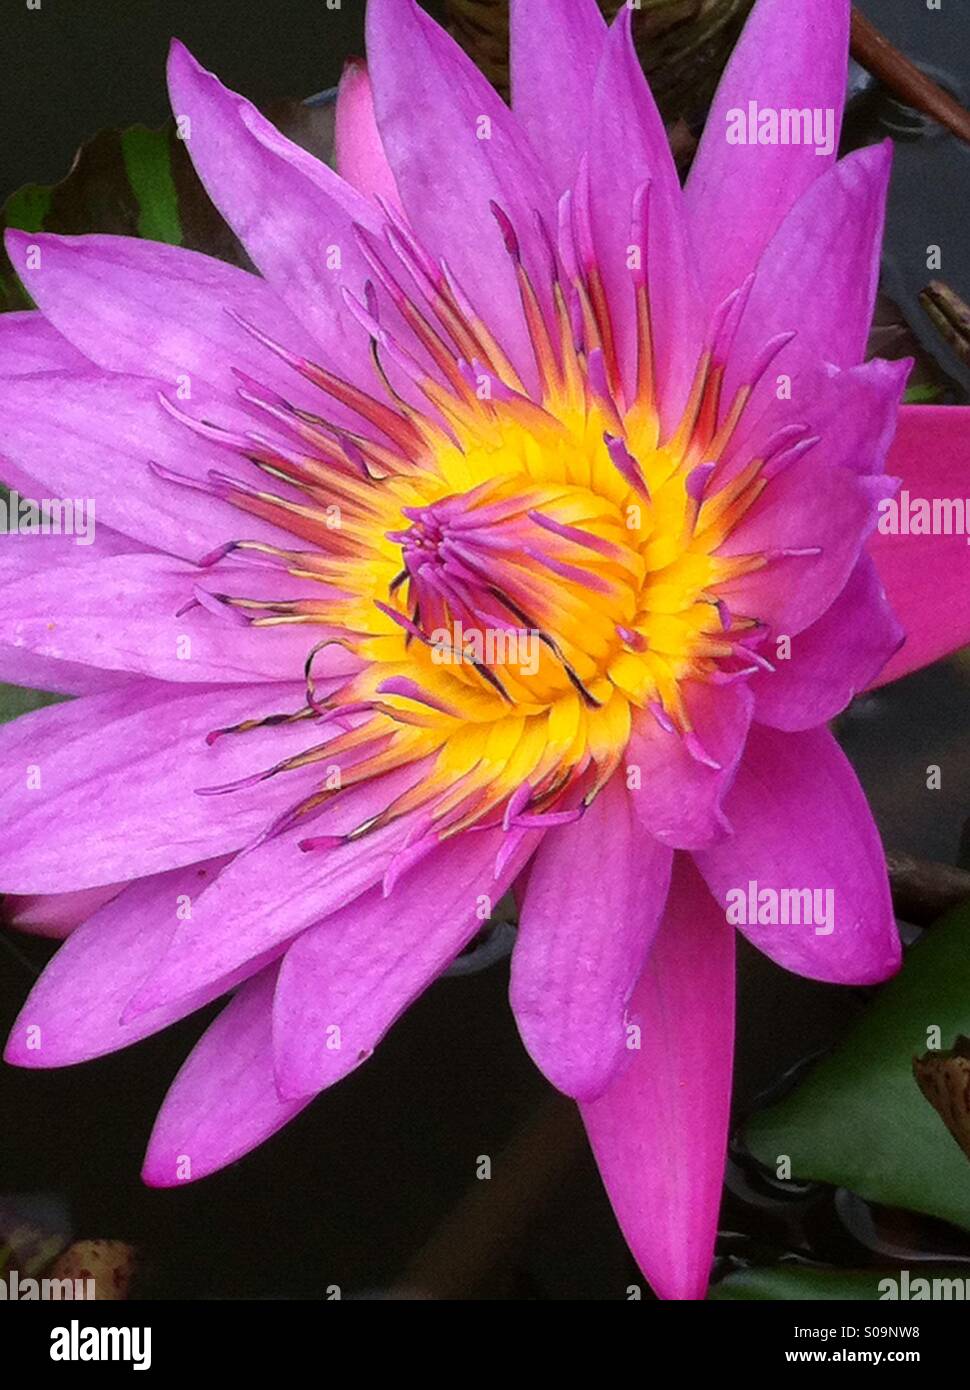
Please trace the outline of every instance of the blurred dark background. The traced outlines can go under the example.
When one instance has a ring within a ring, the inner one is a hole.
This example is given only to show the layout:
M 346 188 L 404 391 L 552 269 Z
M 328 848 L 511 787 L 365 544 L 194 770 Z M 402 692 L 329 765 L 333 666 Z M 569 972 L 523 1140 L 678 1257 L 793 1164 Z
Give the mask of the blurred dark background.
M 461 1297 L 620 1298 L 638 1278 L 614 1223 L 570 1105 L 553 1097 L 522 1051 L 506 1004 L 507 970 L 501 963 L 475 976 L 441 981 L 398 1024 L 375 1058 L 242 1164 L 197 1186 L 160 1194 L 141 1187 L 137 1175 L 153 1115 L 181 1061 L 214 1013 L 212 1009 L 118 1056 L 60 1073 L 0 1071 L 0 1194 L 49 1194 L 69 1211 L 75 1235 L 123 1238 L 139 1247 L 138 1293 L 151 1297 L 322 1297 L 328 1285 L 340 1284 L 344 1296 L 380 1296 L 395 1287 Z M 163 71 L 168 40 L 175 33 L 226 82 L 259 102 L 310 95 L 336 83 L 345 57 L 362 52 L 363 0 L 346 0 L 334 11 L 321 0 L 46 0 L 38 11 L 4 0 L 0 197 L 27 181 L 54 182 L 66 173 L 78 144 L 106 126 L 162 122 L 167 114 Z M 954 862 L 970 800 L 967 664 L 948 663 L 859 703 L 841 723 L 840 734 L 866 785 L 888 847 Z M 965 296 L 970 292 L 967 238 L 968 150 L 919 121 L 899 142 L 888 244 L 889 279 L 898 300 L 912 306 L 925 276 L 925 245 L 932 240 L 950 247 L 949 279 Z M 747 951 L 742 959 L 737 1099 L 739 1116 L 794 1063 L 837 1039 L 864 1002 L 865 992 L 822 987 L 793 979 Z M 970 14 L 954 0 L 928 19 L 921 0 L 869 0 L 863 7 L 894 41 L 967 96 Z M 0 1032 L 6 1032 L 51 947 L 32 938 L 0 941 Z M 944 767 L 942 790 L 926 791 L 925 768 L 932 762 Z M 725 1223 L 738 1230 L 748 1217 L 730 1198 Z M 493 1179 L 475 1180 L 480 1155 L 492 1157 Z
M 41 0 L 41 10 L 27 10 L 25 0 L 4 0 L 0 29 L 7 58 L 0 99 L 3 140 L 0 149 L 0 199 L 25 182 L 54 183 L 66 173 L 78 144 L 103 128 L 139 122 L 158 126 L 169 114 L 164 75 L 168 43 L 173 36 L 180 38 L 203 64 L 257 103 L 308 96 L 337 84 L 346 57 L 364 54 L 364 0 L 340 0 L 339 8 L 330 9 L 326 0 Z M 440 18 L 440 0 L 432 0 L 424 7 Z

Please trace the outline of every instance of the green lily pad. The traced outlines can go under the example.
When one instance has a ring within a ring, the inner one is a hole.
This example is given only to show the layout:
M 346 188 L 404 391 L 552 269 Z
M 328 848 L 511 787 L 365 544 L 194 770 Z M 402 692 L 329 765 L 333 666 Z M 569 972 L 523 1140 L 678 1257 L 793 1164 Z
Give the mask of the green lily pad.
M 873 1202 L 918 1211 L 970 1230 L 970 1164 L 914 1081 L 912 1060 L 930 1050 L 949 1048 L 957 1035 L 970 1032 L 970 903 L 943 917 L 908 954 L 902 973 L 889 983 L 843 1043 L 785 1099 L 753 1117 L 744 1133 L 751 1152 L 772 1169 L 787 1156 L 792 1176 L 844 1186 Z

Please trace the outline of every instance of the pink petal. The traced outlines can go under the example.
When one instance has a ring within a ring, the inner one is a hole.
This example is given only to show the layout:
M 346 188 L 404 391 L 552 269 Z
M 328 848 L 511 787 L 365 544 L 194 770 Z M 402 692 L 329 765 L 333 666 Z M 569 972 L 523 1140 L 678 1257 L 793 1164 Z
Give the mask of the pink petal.
M 685 189 L 685 200 L 707 308 L 711 312 L 754 270 L 765 247 L 797 200 L 836 158 L 847 73 L 850 0 L 758 0 L 731 57 L 715 97 Z M 732 111 L 749 112 L 749 102 L 755 102 L 759 111 L 802 110 L 832 114 L 832 147 L 825 155 L 813 144 L 734 145 L 727 140 Z
M 550 175 L 555 192 L 560 193 L 573 186 L 586 143 L 595 80 L 608 29 L 595 0 L 573 0 L 565 6 L 558 0 L 517 0 L 510 10 L 510 69 L 513 111 Z
M 98 694 L 127 683 L 131 678 L 114 672 L 108 672 L 73 662 L 50 660 L 19 648 L 0 643 L 0 681 L 29 689 L 64 695 L 79 695 Z
M 170 1187 L 205 1177 L 239 1158 L 262 1143 L 305 1108 L 308 1100 L 286 1101 L 279 1099 L 272 1076 L 271 1009 L 277 969 L 273 966 L 243 986 L 203 1036 L 181 1068 L 162 1105 L 150 1138 L 142 1175 L 145 1182 L 152 1187 Z
M 359 291 L 369 274 L 352 232 L 354 221 L 378 231 L 384 220 L 374 205 L 320 161 L 281 135 L 248 101 L 231 91 L 200 66 L 182 44 L 173 41 L 169 63 L 169 88 L 174 115 L 189 122 L 186 144 L 195 167 L 211 198 L 246 248 L 255 265 L 323 348 L 327 367 L 358 374 L 368 366 L 367 341 L 339 293 L 343 283 Z
M 566 1094 L 586 1101 L 601 1094 L 629 1057 L 626 1009 L 662 914 L 670 878 L 672 853 L 647 835 L 640 824 L 621 776 L 617 773 L 578 823 L 547 833 L 533 863 L 512 959 L 510 1000 L 525 1047 L 551 1083 Z M 591 865 L 597 864 L 595 891 L 590 893 Z
M 580 1107 L 593 1150 L 620 1227 L 643 1273 L 659 1297 L 666 1299 L 703 1299 L 708 1284 L 721 1197 L 729 1118 L 734 1027 L 734 935 L 686 857 L 677 855 L 669 902 L 661 929 L 631 1002 L 631 1016 L 641 1028 L 640 1048 L 631 1052 L 631 1062 L 601 1097 Z
M 101 561 L 113 555 L 130 553 L 136 544 L 99 524 L 95 513 L 88 524 L 90 529 L 77 535 L 15 536 L 0 545 L 0 608 L 8 586 L 15 587 L 22 578 L 51 575 L 62 566 Z M 62 660 L 45 657 L 19 646 L 0 642 L 0 680 L 14 685 L 61 694 L 92 694 L 117 687 L 133 678 L 123 673 L 102 671 L 72 660 Z M 37 490 L 30 479 L 17 480 L 20 497 L 33 497 Z M 0 324 L 9 315 L 0 316 Z
M 71 1065 L 116 1051 L 166 1027 L 218 997 L 261 968 L 266 961 L 249 961 L 243 968 L 180 1000 L 175 1006 L 140 1015 L 133 1021 L 120 1021 L 127 1002 L 159 960 L 182 913 L 192 910 L 194 899 L 218 873 L 225 861 L 221 858 L 132 883 L 73 932 L 42 973 L 13 1026 L 4 1055 L 6 1062 L 29 1068 L 48 1068 Z
M 88 359 L 63 337 L 38 311 L 6 312 L 0 316 L 0 377 L 14 377 L 49 370 L 83 370 L 90 365 Z
M 359 59 L 351 59 L 345 64 L 338 89 L 335 117 L 335 165 L 340 176 L 366 197 L 376 200 L 383 197 L 391 207 L 401 209 L 400 196 L 382 144 L 375 117 L 372 90 L 366 63 Z
M 905 644 L 882 671 L 876 683 L 880 685 L 927 665 L 970 642 L 970 547 L 966 533 L 917 535 L 883 534 L 877 530 L 867 544 L 895 613 L 906 632 Z M 911 500 L 966 499 L 970 496 L 970 407 L 936 407 L 912 406 L 901 408 L 897 435 L 888 460 L 889 471 L 902 479 L 902 488 L 909 492 Z
M 725 378 L 725 400 L 731 400 L 737 388 L 749 383 L 753 370 L 767 343 L 780 334 L 794 332 L 796 336 L 777 354 L 748 407 L 754 413 L 776 394 L 779 377 L 791 377 L 793 398 L 798 395 L 800 374 L 827 362 L 843 368 L 861 363 L 865 353 L 878 281 L 886 196 L 891 166 L 890 142 L 854 152 L 815 179 L 783 221 L 764 252 L 733 345 Z M 799 398 L 809 408 L 810 402 L 803 393 Z
M 224 542 L 247 537 L 285 546 L 293 540 L 289 534 L 225 502 L 157 476 L 153 464 L 202 482 L 212 469 L 240 474 L 238 460 L 221 447 L 201 439 L 183 424 L 171 418 L 158 402 L 160 383 L 152 379 L 91 370 L 85 374 L 53 372 L 0 381 L 0 408 L 4 423 L 3 449 L 15 465 L 36 480 L 33 490 L 25 486 L 23 495 L 62 497 L 94 499 L 96 520 L 151 549 L 160 549 L 195 561 Z
M 50 322 L 94 362 L 108 370 L 158 378 L 159 388 L 180 401 L 192 400 L 202 384 L 233 397 L 240 383 L 233 369 L 237 367 L 306 408 L 320 407 L 320 393 L 252 336 L 232 315 L 236 315 L 297 354 L 312 356 L 316 349 L 312 338 L 262 278 L 193 251 L 129 237 L 94 235 L 71 237 L 10 231 L 5 242 L 15 269 Z M 28 247 L 35 247 L 36 265 L 25 254 Z
M 905 638 L 872 561 L 863 554 L 842 592 L 821 617 L 792 640 L 790 659 L 776 659 L 774 673 L 761 672 L 752 679 L 751 688 L 756 697 L 755 717 L 758 722 L 789 732 L 814 728 L 828 721 L 845 709 L 855 694 L 871 685 Z
M 197 903 L 192 921 L 178 924 L 170 946 L 150 978 L 129 1005 L 128 1017 L 173 1003 L 292 940 L 300 932 L 356 900 L 383 877 L 396 852 L 406 844 L 415 827 L 406 817 L 357 841 L 342 842 L 330 849 L 302 852 L 299 842 L 309 835 L 343 836 L 372 817 L 422 774 L 422 764 L 341 795 L 306 827 L 285 831 L 238 856 Z
M 790 400 L 771 395 L 760 411 L 745 411 L 718 470 L 718 481 L 731 477 L 756 457 L 763 457 L 765 449 L 782 428 L 798 424 L 819 441 L 811 453 L 816 465 L 841 467 L 863 475 L 884 474 L 887 455 L 895 435 L 900 403 L 912 365 L 911 360 L 893 361 L 874 359 L 842 370 L 824 361 L 806 369 Z
M 864 543 L 876 525 L 879 502 L 895 490 L 895 481 L 881 476 L 860 475 L 842 467 L 824 467 L 811 452 L 790 466 L 770 483 L 717 552 L 721 556 L 769 554 L 768 564 L 742 577 L 724 582 L 718 590 L 733 612 L 756 618 L 768 627 L 771 639 L 762 649 L 768 660 L 773 660 L 775 636 L 795 636 L 819 618 L 841 593 L 859 558 Z
M 636 813 L 649 834 L 672 848 L 696 849 L 724 834 L 724 820 L 720 807 L 733 778 L 748 733 L 753 702 L 749 691 L 743 682 L 717 687 L 696 681 L 684 684 L 685 702 L 702 748 L 719 767 L 712 767 L 692 756 L 680 734 L 662 728 L 653 717 L 642 712 L 635 722 L 626 757 L 627 777 L 636 769 L 638 785 L 630 793 Z
M 152 874 L 238 849 L 321 782 L 327 762 L 280 774 L 257 786 L 217 796 L 199 796 L 197 789 L 224 785 L 267 770 L 281 760 L 325 740 L 329 733 L 307 722 L 225 736 L 208 746 L 206 734 L 248 719 L 300 709 L 306 696 L 300 684 L 263 685 L 254 688 L 204 689 L 187 693 L 148 682 L 36 711 L 0 728 L 0 750 L 8 828 L 0 849 L 0 887 L 21 894 L 73 891 Z
M 404 878 L 386 899 L 378 886 L 301 935 L 289 949 L 281 967 L 274 1006 L 274 1038 L 277 1084 L 282 1097 L 310 1096 L 333 1084 L 366 1060 L 401 1013 L 431 984 L 482 926 L 522 863 L 532 852 L 538 837 L 530 834 L 497 880 L 493 869 L 504 832 L 495 829 L 448 840 Z
M 892 910 L 884 853 L 868 804 L 851 767 L 832 735 L 824 728 L 789 735 L 757 725 L 752 728 L 745 756 L 724 806 L 734 833 L 723 842 L 694 855 L 709 887 L 747 937 L 769 957 L 791 971 L 814 979 L 847 984 L 874 984 L 893 974 L 900 964 L 900 945 Z M 810 916 L 809 922 L 785 924 L 753 921 L 748 899 L 752 883 L 756 894 L 769 889 L 779 903 L 783 890 L 819 890 L 812 907 L 789 908 L 787 916 Z
M 53 660 L 68 661 L 180 683 L 204 684 L 278 681 L 282 674 L 299 681 L 308 652 L 321 636 L 320 628 L 301 624 L 267 628 L 253 627 L 239 620 L 239 611 L 225 607 L 225 617 L 193 604 L 195 591 L 267 602 L 299 598 L 325 602 L 327 591 L 309 581 L 296 580 L 283 570 L 226 564 L 208 572 L 164 556 L 142 554 L 109 557 L 97 565 L 65 565 L 0 590 L 0 641 Z M 333 647 L 326 670 L 334 674 L 352 673 L 360 663 Z
M 590 197 L 594 239 L 614 322 L 619 355 L 628 389 L 632 388 L 636 349 L 635 290 L 629 263 L 634 202 L 639 189 L 650 181 L 647 246 L 640 251 L 649 273 L 654 350 L 662 422 L 668 430 L 676 426 L 697 365 L 703 330 L 692 254 L 689 247 L 683 197 L 663 123 L 634 49 L 631 33 L 632 11 L 623 5 L 610 31 L 596 79 L 589 139 Z
M 63 939 L 90 917 L 101 907 L 119 894 L 126 884 L 116 883 L 74 892 L 38 895 L 7 896 L 3 903 L 4 916 L 9 925 L 19 931 L 54 939 Z
M 370 0 L 367 9 L 367 48 L 378 127 L 411 225 L 435 258 L 444 258 L 469 298 L 521 372 L 534 379 L 514 270 L 489 202 L 494 201 L 511 220 L 522 245 L 527 266 L 535 269 L 545 264 L 533 222 L 536 209 L 549 218 L 556 203 L 542 167 L 516 120 L 474 64 L 413 0 Z

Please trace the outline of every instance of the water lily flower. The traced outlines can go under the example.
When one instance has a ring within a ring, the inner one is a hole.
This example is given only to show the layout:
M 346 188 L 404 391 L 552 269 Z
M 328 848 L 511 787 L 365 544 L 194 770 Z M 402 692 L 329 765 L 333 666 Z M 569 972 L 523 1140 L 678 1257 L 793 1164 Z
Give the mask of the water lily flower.
M 526 1049 L 554 1086 L 578 1101 L 618 1221 L 647 1279 L 662 1298 L 703 1298 L 710 1271 L 728 1129 L 734 1002 L 732 895 L 748 886 L 834 892 L 833 923 L 739 921 L 745 936 L 780 965 L 821 981 L 870 984 L 895 971 L 901 957 L 878 834 L 855 776 L 826 725 L 858 692 L 930 661 L 970 639 L 970 572 L 963 538 L 882 534 L 877 523 L 900 482 L 921 496 L 958 496 L 969 431 L 967 410 L 899 408 L 908 364 L 865 360 L 891 155 L 882 145 L 837 158 L 808 144 L 729 141 L 737 109 L 841 111 L 847 64 L 848 0 L 760 0 L 724 77 L 685 189 L 632 46 L 629 8 L 607 29 L 593 0 L 513 2 L 512 111 L 413 0 L 369 0 L 368 65 L 349 68 L 337 101 L 337 172 L 318 163 L 174 44 L 170 66 L 171 103 L 201 179 L 260 273 L 148 241 L 10 233 L 9 252 L 38 310 L 0 319 L 4 479 L 27 497 L 94 498 L 99 530 L 88 547 L 68 537 L 7 541 L 0 632 L 3 679 L 79 697 L 25 716 L 1 731 L 8 811 L 0 872 L 17 923 L 65 938 L 16 1020 L 5 1055 L 16 1066 L 65 1066 L 121 1048 L 225 994 L 232 997 L 178 1073 L 152 1133 L 143 1176 L 158 1187 L 202 1177 L 246 1154 L 369 1056 L 397 1017 L 459 954 L 509 888 L 521 903 L 510 998 Z

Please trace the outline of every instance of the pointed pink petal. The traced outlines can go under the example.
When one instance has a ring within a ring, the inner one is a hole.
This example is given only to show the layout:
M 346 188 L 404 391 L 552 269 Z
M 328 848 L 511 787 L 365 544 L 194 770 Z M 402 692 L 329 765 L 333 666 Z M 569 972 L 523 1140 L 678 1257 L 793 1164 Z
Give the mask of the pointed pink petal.
M 444 258 L 472 303 L 522 373 L 534 378 L 514 270 L 490 204 L 493 200 L 512 221 L 528 266 L 534 272 L 546 262 L 534 254 L 539 244 L 534 225 L 535 210 L 550 218 L 556 203 L 544 171 L 519 124 L 478 69 L 453 40 L 412 0 L 370 0 L 367 9 L 367 50 L 379 131 L 412 227 L 435 258 Z
M 639 977 L 666 901 L 673 853 L 648 836 L 637 819 L 621 774 L 616 774 L 578 823 L 547 833 L 533 863 L 512 959 L 510 1000 L 525 1047 L 551 1083 L 566 1094 L 586 1100 L 601 1094 L 628 1058 L 626 1018 L 627 1003 Z M 589 893 L 590 877 L 596 865 L 596 892 Z
M 133 678 L 116 672 L 110 672 L 72 662 L 55 660 L 39 656 L 20 647 L 11 646 L 0 643 L 0 681 L 25 688 L 57 694 L 70 695 L 98 694 L 129 682 Z
M 451 839 L 406 875 L 386 899 L 378 886 L 299 937 L 284 958 L 276 990 L 273 1025 L 277 1083 L 283 1097 L 309 1096 L 333 1084 L 366 1060 L 398 1017 L 450 963 L 483 924 L 539 838 L 530 834 L 497 880 L 493 869 L 504 832 L 494 829 Z
M 778 335 L 795 331 L 795 337 L 778 352 L 747 408 L 755 414 L 772 398 L 777 398 L 779 377 L 791 377 L 791 396 L 806 400 L 798 379 L 826 362 L 845 368 L 861 363 L 865 354 L 878 280 L 886 197 L 891 167 L 890 142 L 853 152 L 814 181 L 785 218 L 764 252 L 732 347 L 724 387 L 727 401 L 749 380 L 766 344 Z
M 631 1002 L 631 1017 L 641 1028 L 640 1048 L 631 1052 L 631 1062 L 601 1097 L 580 1107 L 593 1150 L 621 1229 L 643 1273 L 659 1297 L 666 1299 L 703 1299 L 708 1284 L 721 1197 L 730 1105 L 734 1027 L 734 937 L 686 856 L 677 856 L 669 902 L 661 928 Z
M 208 194 L 242 242 L 255 265 L 325 351 L 327 367 L 353 373 L 369 368 L 366 340 L 340 294 L 342 283 L 359 292 L 369 273 L 353 235 L 354 221 L 378 231 L 384 220 L 376 207 L 319 160 L 281 135 L 248 101 L 230 90 L 199 65 L 182 44 L 173 41 L 169 62 L 169 90 L 175 119 L 187 121 L 186 146 Z M 333 268 L 339 254 L 340 269 Z
M 892 910 L 884 853 L 868 804 L 851 767 L 832 735 L 824 728 L 789 735 L 757 725 L 751 731 L 745 756 L 724 806 L 734 833 L 721 843 L 695 854 L 695 860 L 713 893 L 749 940 L 779 965 L 809 978 L 845 984 L 869 984 L 881 981 L 899 969 L 900 944 Z M 798 912 L 789 907 L 787 916 L 810 916 L 811 921 L 787 924 L 753 921 L 748 897 L 753 883 L 755 893 L 771 890 L 777 902 L 783 890 L 817 890 L 818 913 L 799 900 Z
M 765 449 L 781 428 L 798 425 L 819 441 L 810 454 L 816 465 L 841 467 L 865 476 L 885 473 L 886 461 L 897 427 L 900 404 L 912 366 L 911 360 L 889 361 L 878 358 L 844 369 L 823 361 L 805 371 L 790 401 L 772 394 L 760 411 L 745 411 L 717 472 L 719 482 L 734 475 L 756 457 L 763 457 Z
M 906 633 L 906 643 L 884 668 L 876 684 L 882 684 L 927 665 L 970 642 L 970 549 L 967 534 L 894 535 L 877 530 L 867 544 L 895 613 Z M 970 408 L 913 406 L 901 408 L 898 432 L 887 463 L 890 473 L 902 479 L 902 488 L 915 500 L 967 499 L 970 494 Z
M 24 496 L 64 497 L 94 499 L 97 521 L 153 550 L 162 550 L 194 560 L 229 541 L 244 537 L 284 546 L 292 541 L 291 535 L 226 502 L 158 477 L 151 466 L 156 464 L 197 481 L 205 480 L 211 469 L 235 471 L 236 457 L 221 447 L 200 438 L 186 426 L 170 417 L 157 401 L 161 383 L 153 379 L 91 370 L 84 374 L 53 372 L 0 381 L 0 409 L 3 419 L 3 453 L 36 483 L 23 489 Z M 18 478 L 5 478 L 19 486 Z
M 239 1158 L 268 1139 L 306 1107 L 307 1101 L 283 1101 L 278 1097 L 272 1076 L 271 1009 L 277 969 L 273 966 L 243 986 L 203 1036 L 178 1073 L 162 1105 L 149 1142 L 142 1174 L 144 1182 L 153 1187 L 172 1187 L 207 1176 Z
M 319 405 L 320 394 L 241 326 L 234 313 L 295 353 L 313 356 L 315 342 L 262 278 L 187 249 L 127 237 L 94 235 L 66 237 L 9 230 L 5 238 L 12 265 L 49 321 L 96 364 L 113 371 L 159 378 L 159 388 L 181 400 L 203 383 L 232 397 L 240 383 L 232 368 L 243 370 L 308 409 Z M 24 254 L 34 246 L 36 260 Z
M 608 29 L 595 0 L 575 0 L 564 6 L 560 0 L 517 0 L 510 10 L 510 73 L 513 111 L 549 171 L 555 191 L 560 194 L 573 185 L 585 147 L 590 118 L 593 88 Z
M 754 701 L 744 682 L 718 687 L 691 681 L 682 690 L 699 742 L 718 767 L 712 767 L 692 756 L 680 734 L 662 728 L 652 716 L 642 712 L 635 722 L 626 757 L 627 778 L 633 769 L 637 771 L 636 785 L 630 794 L 635 811 L 646 830 L 662 843 L 673 848 L 697 849 L 723 835 L 724 826 L 720 805 L 731 783 L 747 736 Z
M 753 616 L 768 627 L 770 636 L 762 651 L 769 661 L 774 659 L 774 639 L 780 635 L 795 636 L 816 621 L 842 592 L 877 521 L 879 501 L 895 492 L 895 483 L 887 477 L 862 475 L 843 467 L 825 467 L 811 451 L 773 479 L 717 552 L 723 556 L 769 554 L 769 561 L 764 567 L 723 583 L 718 590 L 733 612 Z
M 850 0 L 758 0 L 720 82 L 685 189 L 685 199 L 707 307 L 711 312 L 754 270 L 764 248 L 800 195 L 830 166 L 836 157 L 847 73 Z M 761 111 L 804 110 L 831 118 L 831 147 L 824 153 L 813 144 L 731 144 L 728 138 L 732 112 L 741 111 L 747 119 L 750 101 Z
M 756 700 L 755 717 L 758 722 L 789 732 L 814 728 L 832 719 L 847 706 L 855 694 L 871 685 L 904 640 L 904 633 L 890 605 L 872 560 L 863 554 L 840 596 L 816 622 L 792 639 L 789 659 L 774 659 L 775 672 L 759 672 L 750 683 Z
M 264 966 L 265 959 L 248 961 L 242 968 L 182 999 L 174 1006 L 143 1014 L 128 1023 L 120 1021 L 127 1002 L 161 957 L 180 915 L 191 911 L 196 896 L 213 880 L 226 860 L 221 858 L 134 882 L 71 933 L 40 976 L 12 1028 L 4 1055 L 6 1062 L 28 1068 L 48 1068 L 71 1065 L 118 1050 L 164 1028 L 215 999 Z
M 629 265 L 634 199 L 645 182 L 650 181 L 647 247 L 641 249 L 643 262 L 648 268 L 658 390 L 663 424 L 670 430 L 676 425 L 697 365 L 703 330 L 692 254 L 689 245 L 683 197 L 664 126 L 636 54 L 631 35 L 632 11 L 624 5 L 610 30 L 595 85 L 589 143 L 589 169 L 592 222 L 601 270 L 615 325 L 618 350 L 628 388 L 632 388 L 636 349 L 635 287 Z
M 96 515 L 89 514 L 88 530 L 80 529 L 77 535 L 47 535 L 40 545 L 30 536 L 0 544 L 0 610 L 7 592 L 25 578 L 31 577 L 43 583 L 62 566 L 96 563 L 114 555 L 129 553 L 135 549 L 135 543 L 98 523 Z M 40 655 L 21 646 L 0 641 L 0 680 L 11 684 L 52 693 L 78 695 L 100 693 L 136 679 L 125 673 L 104 671 L 72 660 L 61 660 Z M 37 488 L 26 478 L 16 482 L 21 497 L 36 497 Z
M 366 63 L 359 59 L 351 59 L 345 64 L 339 85 L 335 114 L 335 163 L 339 175 L 366 197 L 373 199 L 384 198 L 391 207 L 401 209 L 400 196 L 382 144 L 374 113 L 373 94 Z

